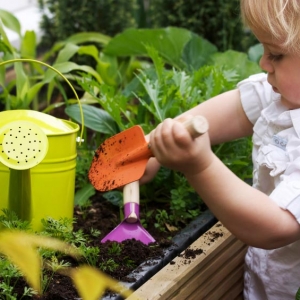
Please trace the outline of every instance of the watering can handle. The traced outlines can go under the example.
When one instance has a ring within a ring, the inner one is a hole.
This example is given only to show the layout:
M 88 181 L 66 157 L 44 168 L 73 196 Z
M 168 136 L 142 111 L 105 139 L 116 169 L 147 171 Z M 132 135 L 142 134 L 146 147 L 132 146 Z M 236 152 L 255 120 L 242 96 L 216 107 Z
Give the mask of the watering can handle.
M 81 119 L 81 131 L 80 135 L 79 144 L 80 145 L 83 140 L 84 126 L 84 120 L 82 106 L 77 93 L 76 91 L 70 82 L 60 71 L 46 63 L 39 61 L 40 60 L 21 58 L 16 58 L 14 59 L 8 60 L 0 62 L 0 66 L 1 66 L 12 63 L 19 62 L 37 63 L 46 67 L 52 70 L 63 78 L 67 83 L 70 87 L 73 92 L 78 103 L 80 109 Z

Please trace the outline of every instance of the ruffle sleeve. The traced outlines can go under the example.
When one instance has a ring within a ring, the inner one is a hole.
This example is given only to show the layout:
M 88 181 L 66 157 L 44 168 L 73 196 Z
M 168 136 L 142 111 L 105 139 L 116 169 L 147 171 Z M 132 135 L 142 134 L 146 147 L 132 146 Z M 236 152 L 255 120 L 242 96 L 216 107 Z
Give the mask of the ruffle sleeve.
M 251 76 L 243 81 L 239 82 L 237 86 L 240 92 L 242 105 L 245 112 L 248 118 L 252 124 L 255 124 L 260 115 L 262 110 L 266 107 L 273 101 L 279 99 L 280 95 L 274 92 L 271 86 L 267 81 L 267 74 L 263 73 L 259 73 Z

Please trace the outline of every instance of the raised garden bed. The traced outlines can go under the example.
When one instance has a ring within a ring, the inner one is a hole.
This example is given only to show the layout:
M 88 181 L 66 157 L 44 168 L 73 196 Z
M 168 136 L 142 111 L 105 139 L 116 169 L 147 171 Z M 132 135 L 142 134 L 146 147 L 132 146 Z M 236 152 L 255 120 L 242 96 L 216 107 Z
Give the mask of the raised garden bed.
M 151 278 L 134 293 L 128 300 L 139 299 L 148 300 L 195 299 L 211 299 L 234 300 L 243 299 L 243 287 L 244 257 L 247 249 L 246 245 L 234 237 L 222 224 L 219 222 L 206 232 L 184 251 L 173 260 L 165 267 Z

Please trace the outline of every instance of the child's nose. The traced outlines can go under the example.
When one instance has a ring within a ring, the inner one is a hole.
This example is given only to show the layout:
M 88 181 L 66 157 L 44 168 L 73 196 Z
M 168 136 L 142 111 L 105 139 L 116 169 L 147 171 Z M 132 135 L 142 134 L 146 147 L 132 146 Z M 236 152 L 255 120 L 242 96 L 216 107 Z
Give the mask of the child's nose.
M 261 58 L 259 64 L 261 68 L 265 71 L 269 73 L 272 73 L 274 70 L 272 63 L 268 58 L 267 55 L 264 54 Z

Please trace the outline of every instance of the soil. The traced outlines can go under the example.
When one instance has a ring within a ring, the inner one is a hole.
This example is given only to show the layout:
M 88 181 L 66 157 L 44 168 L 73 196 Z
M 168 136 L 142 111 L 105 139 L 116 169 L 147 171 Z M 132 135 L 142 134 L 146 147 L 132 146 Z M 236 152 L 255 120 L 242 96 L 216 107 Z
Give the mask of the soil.
M 147 220 L 148 226 L 146 230 L 155 238 L 156 242 L 146 245 L 136 239 L 126 240 L 119 244 L 122 250 L 121 255 L 113 255 L 108 250 L 111 246 L 112 241 L 101 243 L 101 239 L 105 236 L 120 224 L 119 209 L 103 199 L 100 193 L 93 197 L 91 206 L 85 215 L 78 207 L 74 207 L 74 215 L 76 222 L 74 225 L 74 231 L 82 230 L 89 236 L 90 242 L 89 246 L 98 247 L 100 250 L 97 265 L 112 258 L 118 264 L 118 268 L 113 271 L 105 269 L 105 273 L 118 280 L 124 282 L 131 282 L 135 280 L 133 276 L 127 276 L 134 270 L 136 271 L 139 265 L 144 262 L 153 259 L 162 258 L 164 255 L 164 250 L 172 245 L 171 239 L 177 232 L 161 231 L 154 227 L 154 220 Z M 49 286 L 42 296 L 24 297 L 21 299 L 40 299 L 44 300 L 77 299 L 79 296 L 70 278 L 56 272 L 50 282 Z M 26 285 L 25 281 L 19 279 L 15 284 L 14 292 L 21 296 Z M 187 248 L 185 255 L 191 259 L 202 253 L 201 249 L 192 250 Z M 97 238 L 90 235 L 91 228 L 99 230 L 102 233 Z M 73 267 L 79 263 L 70 260 Z M 129 265 L 124 258 L 131 261 Z M 141 212 L 141 219 L 143 216 L 143 212 Z

